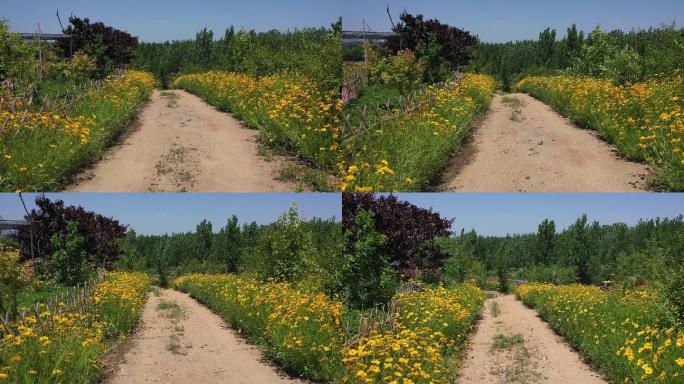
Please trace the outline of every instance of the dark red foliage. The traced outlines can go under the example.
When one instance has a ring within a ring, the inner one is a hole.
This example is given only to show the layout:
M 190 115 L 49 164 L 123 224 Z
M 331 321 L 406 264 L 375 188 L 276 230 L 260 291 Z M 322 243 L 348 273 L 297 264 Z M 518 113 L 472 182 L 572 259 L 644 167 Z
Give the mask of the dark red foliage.
M 401 22 L 396 25 L 392 30 L 399 35 L 387 39 L 385 43 L 386 47 L 393 53 L 403 49 L 409 49 L 415 52 L 420 42 L 428 45 L 430 33 L 434 33 L 438 42 L 442 47 L 442 56 L 454 67 L 467 65 L 471 57 L 468 49 L 478 44 L 477 38 L 468 32 L 461 29 L 444 24 L 435 19 L 424 20 L 423 15 L 414 16 L 405 11 L 400 16 Z
M 92 46 L 98 44 L 98 37 L 101 37 L 101 42 L 106 48 L 106 54 L 115 64 L 120 65 L 129 63 L 133 57 L 134 50 L 138 44 L 138 39 L 128 33 L 106 25 L 101 22 L 90 23 L 90 19 L 71 16 L 69 19 L 70 24 L 63 32 L 71 37 L 59 39 L 56 44 L 67 57 L 78 51 L 83 51 L 88 52 Z
M 120 224 L 117 220 L 103 216 L 91 211 L 87 211 L 82 207 L 71 206 L 65 207 L 64 201 L 58 200 L 53 202 L 43 195 L 35 199 L 38 210 L 34 209 L 25 219 L 29 221 L 33 220 L 35 231 L 36 257 L 44 261 L 50 259 L 54 251 L 51 246 L 50 239 L 54 233 L 65 233 L 68 221 L 76 221 L 78 225 L 78 230 L 85 239 L 85 245 L 89 258 L 90 263 L 108 268 L 112 268 L 118 257 L 120 252 L 117 239 L 125 237 L 126 227 Z M 30 259 L 30 235 L 28 227 L 17 232 L 16 238 L 21 245 L 23 259 Z
M 371 211 L 375 214 L 375 222 L 376 230 L 388 237 L 386 245 L 389 257 L 388 261 L 405 272 L 420 270 L 428 274 L 435 274 L 439 272 L 443 259 L 447 257 L 432 240 L 451 235 L 452 220 L 442 218 L 439 214 L 431 210 L 418 207 L 408 202 L 398 200 L 394 195 L 376 197 L 374 194 L 354 193 L 344 193 L 343 198 L 343 229 L 351 231 L 351 237 L 348 244 L 348 251 L 353 252 L 354 235 L 356 231 L 356 215 L 359 210 L 363 209 Z

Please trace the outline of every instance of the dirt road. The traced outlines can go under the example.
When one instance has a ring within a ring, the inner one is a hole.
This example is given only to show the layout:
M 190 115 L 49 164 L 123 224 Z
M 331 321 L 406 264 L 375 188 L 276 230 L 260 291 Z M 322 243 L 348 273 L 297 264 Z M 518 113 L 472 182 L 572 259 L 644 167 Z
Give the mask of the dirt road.
M 130 128 L 122 143 L 110 149 L 103 160 L 78 177 L 79 181 L 67 190 L 78 192 L 134 192 L 163 191 L 169 192 L 186 191 L 219 192 L 272 192 L 295 191 L 295 185 L 276 180 L 283 161 L 279 158 L 269 162 L 258 154 L 257 131 L 244 128 L 240 122 L 228 114 L 217 111 L 197 97 L 181 90 L 153 93 L 151 100 Z
M 233 331 L 226 327 L 222 319 L 187 295 L 173 290 L 160 290 L 160 296 L 151 293 L 143 311 L 141 327 L 134 336 L 114 372 L 109 375 L 108 384 L 152 383 L 176 384 L 197 383 L 265 384 L 284 383 L 306 383 L 300 380 L 289 377 L 275 367 L 265 362 L 263 354 L 255 347 L 247 344 Z
M 495 95 L 490 110 L 479 127 L 475 128 L 471 142 L 463 148 L 445 174 L 443 184 L 440 189 L 446 191 L 479 192 L 633 192 L 646 190 L 651 173 L 647 166 L 623 160 L 616 155 L 610 145 L 600 140 L 595 132 L 578 128 L 548 106 L 526 94 Z
M 485 303 L 483 315 L 460 369 L 456 384 L 532 383 L 543 383 L 572 384 L 576 383 L 593 384 L 603 384 L 608 383 L 581 360 L 577 353 L 570 348 L 561 337 L 555 334 L 546 323 L 537 317 L 536 312 L 526 307 L 511 294 L 488 299 Z M 493 313 L 492 306 L 498 308 Z

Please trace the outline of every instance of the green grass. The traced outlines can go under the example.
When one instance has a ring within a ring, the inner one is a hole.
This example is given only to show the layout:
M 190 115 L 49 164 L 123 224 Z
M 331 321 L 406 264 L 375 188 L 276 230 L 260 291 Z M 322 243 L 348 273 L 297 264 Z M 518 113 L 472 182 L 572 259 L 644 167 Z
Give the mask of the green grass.
M 521 122 L 525 119 L 522 113 L 522 108 L 524 105 L 524 101 L 516 97 L 506 96 L 502 98 L 502 102 L 507 105 L 511 108 L 511 112 L 510 119 L 516 122 Z
M 344 111 L 345 114 L 357 115 L 357 110 L 365 105 L 371 109 L 379 105 L 385 106 L 386 103 L 389 99 L 391 107 L 398 107 L 397 101 L 400 95 L 396 88 L 386 85 L 382 85 L 374 84 L 376 85 L 371 85 L 364 89 L 364 90 L 360 97 L 352 101 L 345 106 Z
M 501 334 L 497 334 L 493 339 L 492 350 L 506 350 L 510 349 L 514 346 L 519 345 L 524 343 L 524 339 L 521 334 L 516 334 L 508 336 Z
M 501 312 L 497 302 L 492 302 L 491 308 L 490 309 L 490 313 L 492 317 L 497 317 L 499 316 Z
M 184 313 L 180 305 L 175 302 L 171 302 L 163 300 L 162 299 L 156 308 L 161 311 L 164 317 L 176 320 L 183 318 Z
M 43 303 L 55 298 L 59 297 L 64 294 L 68 294 L 74 292 L 75 288 L 62 286 L 55 283 L 45 282 L 36 282 L 38 283 L 28 286 L 20 291 L 17 297 L 18 306 L 22 308 L 30 308 L 37 303 Z
M 167 103 L 167 107 L 171 108 L 175 108 L 179 105 L 178 104 L 177 100 L 179 99 L 179 95 L 174 92 L 170 91 L 163 91 L 159 94 L 162 98 L 166 99 Z

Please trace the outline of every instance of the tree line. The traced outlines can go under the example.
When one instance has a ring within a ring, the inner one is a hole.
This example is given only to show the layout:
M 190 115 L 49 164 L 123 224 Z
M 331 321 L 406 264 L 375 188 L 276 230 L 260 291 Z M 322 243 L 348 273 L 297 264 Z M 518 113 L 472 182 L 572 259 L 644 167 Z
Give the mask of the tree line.
M 618 84 L 633 83 L 659 77 L 677 76 L 684 74 L 684 28 L 679 28 L 674 24 L 625 32 L 621 30 L 604 31 L 598 26 L 588 33 L 578 30 L 575 24 L 566 29 L 564 37 L 556 29 L 548 28 L 539 33 L 538 39 L 499 43 L 482 42 L 470 32 L 442 23 L 436 19 L 426 19 L 421 15 L 413 15 L 403 12 L 398 23 L 392 28 L 396 35 L 387 39 L 379 46 L 347 45 L 344 50 L 344 60 L 349 61 L 361 61 L 370 54 L 384 56 L 394 55 L 403 50 L 411 50 L 426 66 L 423 80 L 427 83 L 434 83 L 445 79 L 455 70 L 466 68 L 475 72 L 489 74 L 501 81 L 504 88 L 509 89 L 512 84 L 523 77 L 533 75 L 547 75 L 563 73 L 609 79 Z
M 683 217 L 641 220 L 632 226 L 623 223 L 601 224 L 596 221 L 590 222 L 584 214 L 566 229 L 558 230 L 553 220 L 547 219 L 540 223 L 536 233 L 501 236 L 479 236 L 475 230 L 468 232 L 462 231 L 456 236 L 440 240 L 441 247 L 452 255 L 446 262 L 445 273 L 461 281 L 472 278 L 480 280 L 489 276 L 489 271 L 495 271 L 504 289 L 509 277 L 530 281 L 563 284 L 576 283 L 602 285 L 605 280 L 614 285 L 630 288 L 641 286 L 650 286 L 660 290 L 678 307 L 684 309 L 684 222 Z
M 168 278 L 191 273 L 242 273 L 252 275 L 264 280 L 270 279 L 299 283 L 331 293 L 335 288 L 331 284 L 331 276 L 335 276 L 341 242 L 340 224 L 334 219 L 313 218 L 309 220 L 303 219 L 294 205 L 273 223 L 262 225 L 253 222 L 241 224 L 237 216 L 230 217 L 218 231 L 209 220 L 202 220 L 192 232 L 158 235 L 139 235 L 130 229 L 121 243 L 121 256 L 117 264 L 119 268 L 146 272 L 159 275 L 161 285 L 166 285 Z
M 259 225 L 255 222 L 241 224 L 237 216 L 230 217 L 223 227 L 216 229 L 210 221 L 202 220 L 193 232 L 158 235 L 138 235 L 134 229 L 125 226 L 117 220 L 77 206 L 68 206 L 61 200 L 53 201 L 43 195 L 36 198 L 36 207 L 25 218 L 34 227 L 24 226 L 15 233 L 13 242 L 20 252 L 20 262 L 29 262 L 37 277 L 68 285 L 75 285 L 86 280 L 90 272 L 98 268 L 134 270 L 158 274 L 163 278 L 192 272 L 213 273 L 252 273 L 260 277 L 292 281 L 304 279 L 308 274 L 326 276 L 336 261 L 342 243 L 340 225 L 335 219 L 303 219 L 294 205 L 271 224 Z
M 548 28 L 540 33 L 538 40 L 527 40 L 503 43 L 488 43 L 480 42 L 471 49 L 472 58 L 469 64 L 471 70 L 496 76 L 507 87 L 520 78 L 531 75 L 546 75 L 565 71 L 573 74 L 609 78 L 617 83 L 636 82 L 659 76 L 674 76 L 684 74 L 684 30 L 673 25 L 626 32 L 619 30 L 604 32 L 598 27 L 588 35 L 581 31 L 573 24 L 561 39 L 555 29 Z
M 326 28 L 313 28 L 284 32 L 273 30 L 266 32 L 247 31 L 243 29 L 237 30 L 232 26 L 226 29 L 222 36 L 216 37 L 213 31 L 204 29 L 197 33 L 195 39 L 170 41 L 159 43 L 142 43 L 136 48 L 132 62 L 133 67 L 154 73 L 164 87 L 168 86 L 171 80 L 180 73 L 199 72 L 213 70 L 241 72 L 257 76 L 269 75 L 285 71 L 299 72 L 312 79 L 324 89 L 338 90 L 340 85 L 342 44 L 341 39 L 341 20 Z

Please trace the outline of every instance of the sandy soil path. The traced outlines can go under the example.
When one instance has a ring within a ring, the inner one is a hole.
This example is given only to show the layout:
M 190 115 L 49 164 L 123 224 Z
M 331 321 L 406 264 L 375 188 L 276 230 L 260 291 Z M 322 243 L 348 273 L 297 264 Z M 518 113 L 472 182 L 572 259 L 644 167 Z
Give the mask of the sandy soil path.
M 67 190 L 78 192 L 134 192 L 163 191 L 169 192 L 186 191 L 219 192 L 272 192 L 293 191 L 296 185 L 276 180 L 283 161 L 279 159 L 269 162 L 258 154 L 257 131 L 244 128 L 240 122 L 228 114 L 217 111 L 197 97 L 181 90 L 163 92 L 155 91 L 149 103 L 142 111 L 120 144 L 110 149 L 103 160 L 78 177 L 79 181 Z
M 504 295 L 486 300 L 483 315 L 459 371 L 458 384 L 529 383 L 543 383 L 572 384 L 576 383 L 593 384 L 603 384 L 608 383 L 580 359 L 579 355 L 568 346 L 561 337 L 555 334 L 545 322 L 538 318 L 535 311 L 526 307 L 512 295 Z M 506 349 L 493 349 L 494 340 L 497 335 L 512 336 L 517 334 L 522 336 L 522 340 Z M 498 316 L 493 315 L 491 309 L 493 305 L 497 305 L 499 312 Z
M 142 325 L 130 343 L 115 371 L 109 375 L 108 384 L 150 383 L 178 384 L 197 383 L 257 384 L 288 383 L 306 383 L 289 377 L 265 361 L 263 355 L 256 347 L 247 344 L 233 331 L 226 327 L 222 319 L 187 295 L 173 290 L 160 290 L 160 297 L 150 294 L 142 315 Z M 157 307 L 161 301 L 168 303 L 175 303 L 180 307 L 181 315 L 176 311 L 174 318 L 173 309 L 163 311 Z
M 445 174 L 441 190 L 471 192 L 631 192 L 646 190 L 651 173 L 647 166 L 620 159 L 609 145 L 598 138 L 595 132 L 578 128 L 548 106 L 526 94 L 510 94 L 506 95 L 495 95 L 489 112 L 479 127 L 475 129 L 471 142 L 464 147 Z M 519 99 L 515 118 L 511 98 Z

